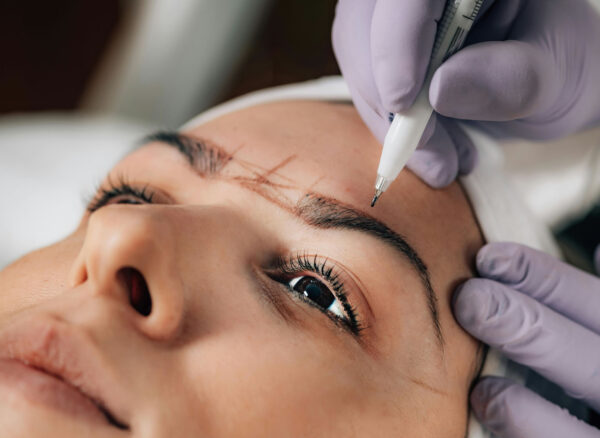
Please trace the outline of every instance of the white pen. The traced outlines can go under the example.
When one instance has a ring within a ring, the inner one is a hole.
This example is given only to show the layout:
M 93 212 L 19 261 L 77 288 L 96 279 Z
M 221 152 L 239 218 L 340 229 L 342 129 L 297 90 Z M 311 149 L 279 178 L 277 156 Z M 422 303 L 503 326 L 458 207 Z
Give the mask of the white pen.
M 424 84 L 413 105 L 405 112 L 395 114 L 393 121 L 385 137 L 375 184 L 375 194 L 371 204 L 372 208 L 379 198 L 396 178 L 405 165 L 416 148 L 433 113 L 429 98 L 430 83 L 434 73 L 443 62 L 461 48 L 471 27 L 481 8 L 483 0 L 447 0 L 443 14 L 439 23 L 428 69 Z

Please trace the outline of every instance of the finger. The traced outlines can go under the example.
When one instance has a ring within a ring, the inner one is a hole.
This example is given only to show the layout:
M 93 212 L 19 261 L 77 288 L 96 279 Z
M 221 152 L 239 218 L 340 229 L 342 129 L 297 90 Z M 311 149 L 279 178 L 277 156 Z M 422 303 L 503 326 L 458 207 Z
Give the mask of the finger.
M 600 279 L 564 263 L 549 255 L 525 246 L 513 243 L 502 242 L 488 244 L 481 249 L 477 256 L 477 267 L 481 276 L 495 280 L 523 293 L 546 305 L 570 319 L 600 334 Z
M 459 174 L 464 175 L 469 174 L 475 167 L 477 163 L 478 157 L 477 151 L 471 139 L 457 123 L 453 120 L 438 116 L 437 119 L 443 125 L 451 139 L 456 150 L 458 161 L 458 170 Z
M 379 95 L 384 107 L 387 111 L 396 113 L 405 110 L 411 106 L 416 96 L 422 87 L 432 50 L 438 21 L 442 15 L 445 0 L 378 0 L 373 13 L 373 19 L 371 27 L 371 48 L 373 72 Z
M 387 116 L 383 116 L 372 106 L 366 100 L 358 89 L 354 89 L 351 93 L 353 98 L 353 102 L 362 119 L 376 138 L 383 144 L 383 142 L 389 128 L 390 124 Z M 349 87 L 352 89 L 349 83 Z
M 457 153 L 451 138 L 446 130 L 441 124 L 436 122 L 436 117 L 432 117 L 428 124 L 419 146 L 408 161 L 407 166 L 425 182 L 430 186 L 434 188 L 441 188 L 445 187 L 455 180 L 459 167 Z
M 513 290 L 504 285 L 488 279 L 472 279 L 464 283 L 456 293 L 453 304 L 455 317 L 464 329 L 487 344 L 502 351 L 509 358 L 531 368 L 565 389 L 567 393 L 576 398 L 582 399 L 595 408 L 600 408 L 600 337 L 586 328 L 568 319 L 524 294 Z
M 450 58 L 435 72 L 429 91 L 430 102 L 436 111 L 447 117 L 484 121 L 507 121 L 529 117 L 551 106 L 558 96 L 559 72 L 552 64 L 552 54 L 546 49 L 533 44 L 519 41 L 504 41 L 500 42 L 486 42 L 466 47 Z
M 470 399 L 472 408 L 475 415 L 488 429 L 501 438 L 562 438 L 566 437 L 589 438 L 600 438 L 600 431 L 570 415 L 567 410 L 561 408 L 551 403 L 529 390 L 507 379 L 496 377 L 486 377 L 479 381 L 473 389 Z
M 388 126 L 388 111 L 384 110 L 379 99 L 379 95 L 374 81 L 371 64 L 370 40 L 371 20 L 376 0 L 340 0 L 337 5 L 332 31 L 332 43 L 338 63 L 350 90 L 354 102 L 361 116 L 378 139 L 382 142 Z

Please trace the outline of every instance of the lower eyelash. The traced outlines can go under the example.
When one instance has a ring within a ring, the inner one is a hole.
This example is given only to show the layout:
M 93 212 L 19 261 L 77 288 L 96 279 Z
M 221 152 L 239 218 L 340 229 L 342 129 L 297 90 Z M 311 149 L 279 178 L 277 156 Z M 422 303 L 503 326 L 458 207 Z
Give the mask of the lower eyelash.
M 337 319 L 347 326 L 355 335 L 359 335 L 362 328 L 361 324 L 357 316 L 357 311 L 349 302 L 345 293 L 343 283 L 340 281 L 339 276 L 335 271 L 335 266 L 328 266 L 328 259 L 321 259 L 316 255 L 312 256 L 305 254 L 297 254 L 296 256 L 285 259 L 279 257 L 276 262 L 276 269 L 282 274 L 286 276 L 296 275 L 304 271 L 312 272 L 322 277 L 331 286 L 336 297 L 341 303 L 347 315 L 347 320 L 342 318 L 337 317 Z

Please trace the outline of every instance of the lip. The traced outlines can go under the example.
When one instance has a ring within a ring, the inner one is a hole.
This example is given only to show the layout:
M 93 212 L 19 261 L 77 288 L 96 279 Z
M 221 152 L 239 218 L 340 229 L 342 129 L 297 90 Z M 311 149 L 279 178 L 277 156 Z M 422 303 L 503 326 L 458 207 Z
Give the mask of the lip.
M 120 429 L 128 430 L 129 426 L 123 421 L 123 409 L 116 394 L 118 386 L 106 370 L 110 369 L 94 346 L 89 336 L 66 323 L 49 316 L 36 315 L 16 322 L 3 329 L 0 333 L 0 384 L 21 393 L 24 397 L 71 415 L 96 423 L 100 421 Z

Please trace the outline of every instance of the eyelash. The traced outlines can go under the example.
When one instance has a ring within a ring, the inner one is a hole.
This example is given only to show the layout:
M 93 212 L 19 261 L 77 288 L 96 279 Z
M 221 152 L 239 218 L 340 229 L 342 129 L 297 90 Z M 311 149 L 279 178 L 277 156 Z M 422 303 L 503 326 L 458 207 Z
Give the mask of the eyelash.
M 140 189 L 132 186 L 121 178 L 117 183 L 110 181 L 108 183 L 108 187 L 101 187 L 97 190 L 95 195 L 92 200 L 88 203 L 87 210 L 92 213 L 105 206 L 115 199 L 121 196 L 133 198 L 140 203 L 144 203 L 149 204 L 153 203 L 154 193 L 146 186 Z
M 275 281 L 284 282 L 291 280 L 293 276 L 298 276 L 304 272 L 316 274 L 330 286 L 334 295 L 338 299 L 347 315 L 347 319 L 334 314 L 320 307 L 309 300 L 304 298 L 290 287 L 285 285 L 288 290 L 297 295 L 308 304 L 315 307 L 326 315 L 335 323 L 350 331 L 354 336 L 359 336 L 363 329 L 357 311 L 348 301 L 343 282 L 339 279 L 339 275 L 336 271 L 335 265 L 331 266 L 327 259 L 321 259 L 316 255 L 299 254 L 288 258 L 279 257 L 275 262 L 274 271 L 271 275 Z M 153 203 L 154 192 L 146 186 L 140 189 L 132 186 L 121 178 L 117 183 L 109 181 L 107 187 L 100 187 L 86 209 L 92 213 L 107 205 L 120 196 L 133 198 L 140 203 L 149 204 Z
M 342 305 L 347 317 L 347 319 L 334 314 L 320 307 L 309 300 L 304 298 L 299 294 L 288 286 L 286 286 L 292 293 L 296 294 L 310 305 L 314 306 L 325 314 L 337 324 L 348 330 L 355 336 L 360 336 L 362 327 L 357 310 L 352 306 L 348 300 L 343 283 L 340 279 L 336 269 L 335 265 L 331 265 L 328 259 L 321 259 L 316 255 L 298 254 L 288 258 L 278 258 L 275 263 L 275 271 L 278 273 L 272 275 L 276 281 L 286 282 L 306 271 L 316 274 L 330 286 L 334 295 Z

